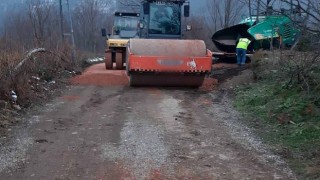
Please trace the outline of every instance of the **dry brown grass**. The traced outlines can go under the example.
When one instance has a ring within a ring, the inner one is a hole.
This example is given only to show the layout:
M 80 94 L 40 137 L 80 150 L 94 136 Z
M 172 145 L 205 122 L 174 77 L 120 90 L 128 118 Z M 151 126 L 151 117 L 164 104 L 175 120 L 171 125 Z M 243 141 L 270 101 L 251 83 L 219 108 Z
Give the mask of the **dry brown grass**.
M 0 135 L 6 131 L 5 129 L 10 125 L 15 123 L 14 115 L 17 115 L 17 110 L 12 106 L 19 105 L 23 110 L 32 105 L 39 102 L 44 102 L 50 98 L 53 94 L 55 89 L 66 83 L 66 79 L 77 72 L 82 70 L 83 60 L 90 56 L 84 52 L 77 53 L 78 57 L 74 65 L 71 60 L 71 47 L 67 45 L 60 46 L 53 49 L 42 51 L 35 53 L 31 56 L 27 56 L 28 52 L 18 51 L 24 48 L 18 44 L 0 39 Z M 17 102 L 12 102 L 11 90 L 15 91 L 18 96 Z M 24 62 L 18 69 L 17 66 L 22 61 Z
M 18 47 L 14 49 L 6 48 L 0 41 L 0 49 L 1 47 L 0 56 L 0 100 L 3 100 L 7 102 L 11 101 L 10 91 L 13 90 L 17 93 L 18 97 L 17 104 L 24 106 L 28 106 L 33 102 L 43 98 L 50 89 L 49 84 L 50 81 L 57 80 L 64 75 L 67 74 L 66 69 L 71 70 L 75 68 L 75 65 L 72 64 L 70 58 L 70 48 L 66 46 L 53 50 L 42 52 L 35 53 L 31 56 L 27 57 L 26 53 L 20 53 L 15 49 L 22 49 Z M 24 59 L 26 59 L 25 63 L 21 67 L 16 69 L 17 65 Z M 41 79 L 34 78 L 36 77 Z
M 275 51 L 271 52 L 263 51 L 257 51 L 252 58 L 252 68 L 254 76 L 256 80 L 265 78 L 274 77 L 274 75 L 278 78 L 282 79 L 283 81 L 287 82 L 287 87 L 292 86 L 301 86 L 304 90 L 309 91 L 313 89 L 319 89 L 320 85 L 319 83 L 320 79 L 320 52 L 318 51 L 300 52 L 302 51 Z
M 15 66 L 19 61 L 22 57 L 22 55 L 14 51 L 3 49 L 1 49 L 0 54 L 0 94 L 1 100 L 8 100 L 9 96 L 9 94 L 4 92 L 9 92 L 13 79 L 14 78 L 12 73 Z

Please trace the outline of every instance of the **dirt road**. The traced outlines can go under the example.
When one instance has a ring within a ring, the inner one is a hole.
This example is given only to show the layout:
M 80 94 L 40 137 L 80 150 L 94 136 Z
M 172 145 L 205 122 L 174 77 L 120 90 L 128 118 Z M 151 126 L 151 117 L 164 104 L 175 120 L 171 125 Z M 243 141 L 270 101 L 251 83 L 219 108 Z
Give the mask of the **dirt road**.
M 266 146 L 253 136 L 248 128 L 241 124 L 240 116 L 232 107 L 226 94 L 222 91 L 207 92 L 194 89 L 128 88 L 125 74 L 120 71 L 105 71 L 103 65 L 94 65 L 83 75 L 73 80 L 74 85 L 69 87 L 64 94 L 45 106 L 37 113 L 28 119 L 28 125 L 14 130 L 14 138 L 0 148 L 0 179 L 124 179 L 251 179 L 295 179 L 290 170 L 280 158 L 270 152 Z M 106 75 L 118 80 L 111 84 Z

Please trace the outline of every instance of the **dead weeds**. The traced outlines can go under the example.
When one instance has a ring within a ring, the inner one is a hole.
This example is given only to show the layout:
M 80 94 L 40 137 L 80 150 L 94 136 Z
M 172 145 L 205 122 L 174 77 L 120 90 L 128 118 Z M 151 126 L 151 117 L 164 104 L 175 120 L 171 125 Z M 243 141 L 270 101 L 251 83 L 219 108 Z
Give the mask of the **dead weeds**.
M 54 50 L 44 50 L 38 51 L 36 49 L 27 53 L 21 53 L 14 49 L 10 49 L 0 44 L 0 48 L 2 48 L 0 52 L 0 128 L 4 128 L 15 122 L 11 121 L 11 120 L 21 109 L 30 107 L 32 104 L 45 101 L 53 95 L 55 89 L 59 87 L 64 83 L 67 82 L 66 77 L 69 77 L 75 74 L 74 70 L 77 66 L 71 63 L 70 56 L 70 48 L 66 47 Z
M 255 83 L 238 88 L 237 87 L 235 105 L 239 111 L 242 111 L 248 122 L 256 131 L 260 135 L 270 144 L 281 149 L 286 149 L 285 153 L 281 153 L 287 160 L 297 175 L 303 179 L 319 179 L 320 173 L 313 170 L 319 168 L 319 157 L 318 152 L 320 152 L 320 124 L 319 120 L 320 114 L 320 95 L 318 90 L 320 74 L 320 59 L 319 52 L 303 52 L 281 51 L 274 52 L 261 52 L 252 63 L 251 67 Z

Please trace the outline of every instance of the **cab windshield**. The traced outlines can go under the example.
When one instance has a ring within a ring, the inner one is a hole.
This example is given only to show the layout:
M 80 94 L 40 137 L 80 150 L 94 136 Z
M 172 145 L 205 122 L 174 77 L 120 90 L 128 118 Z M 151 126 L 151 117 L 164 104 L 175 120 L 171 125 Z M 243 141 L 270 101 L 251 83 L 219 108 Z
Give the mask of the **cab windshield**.
M 174 4 L 174 3 L 170 4 L 166 3 L 166 4 L 155 3 L 151 3 L 150 6 L 150 17 L 149 24 L 150 22 L 149 30 L 149 34 L 159 34 L 176 35 L 180 35 L 181 31 L 180 29 L 181 27 L 181 12 L 180 7 L 178 4 Z
M 120 16 L 119 16 L 116 16 L 114 22 L 114 33 L 115 35 L 119 35 L 121 32 L 122 31 L 128 31 L 137 32 L 138 28 L 138 25 L 139 17 Z

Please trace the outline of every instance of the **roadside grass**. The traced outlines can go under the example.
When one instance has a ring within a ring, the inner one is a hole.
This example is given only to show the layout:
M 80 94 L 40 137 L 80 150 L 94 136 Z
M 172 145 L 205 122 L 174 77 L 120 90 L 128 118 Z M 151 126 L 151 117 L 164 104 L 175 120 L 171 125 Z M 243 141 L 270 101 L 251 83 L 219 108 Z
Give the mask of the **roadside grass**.
M 244 116 L 247 122 L 266 142 L 274 147 L 276 153 L 287 159 L 287 162 L 300 179 L 320 179 L 320 91 L 316 84 L 307 90 L 296 84 L 293 84 L 288 87 L 288 79 L 284 78 L 283 72 L 274 70 L 274 65 L 272 69 L 264 72 L 260 71 L 258 73 L 263 74 L 263 77 L 255 83 L 247 86 L 236 89 L 235 106 Z M 315 78 L 320 78 L 319 73 Z
M 18 116 L 28 111 L 28 109 L 44 102 L 49 99 L 55 94 L 55 90 L 60 88 L 60 86 L 68 83 L 66 78 L 75 74 L 78 64 L 71 63 L 70 50 L 69 46 L 63 46 L 39 51 L 43 48 L 34 48 L 27 52 L 18 51 L 17 49 L 24 49 L 20 46 L 15 44 L 14 48 L 6 46 L 0 39 L 0 136 L 6 132 L 6 129 L 18 122 Z

